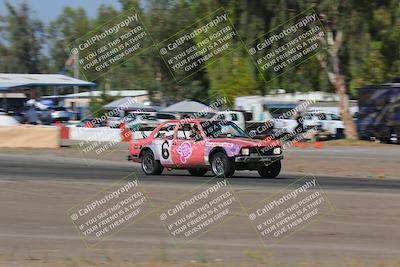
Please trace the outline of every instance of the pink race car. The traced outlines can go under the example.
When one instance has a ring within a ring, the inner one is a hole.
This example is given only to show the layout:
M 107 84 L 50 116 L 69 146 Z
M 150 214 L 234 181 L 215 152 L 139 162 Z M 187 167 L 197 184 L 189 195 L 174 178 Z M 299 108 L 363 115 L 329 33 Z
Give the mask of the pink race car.
M 265 178 L 273 178 L 279 175 L 281 169 L 282 151 L 279 141 L 275 140 L 261 140 L 253 139 L 239 127 L 232 122 L 214 120 L 210 121 L 204 120 L 174 120 L 172 121 L 167 121 L 158 126 L 149 136 L 143 139 L 133 139 L 129 146 L 130 158 L 135 162 L 141 162 L 141 167 L 145 174 L 150 175 L 161 174 L 164 168 L 173 169 L 187 169 L 191 175 L 198 176 L 203 176 L 210 168 L 217 177 L 232 177 L 236 170 L 257 170 L 260 175 Z

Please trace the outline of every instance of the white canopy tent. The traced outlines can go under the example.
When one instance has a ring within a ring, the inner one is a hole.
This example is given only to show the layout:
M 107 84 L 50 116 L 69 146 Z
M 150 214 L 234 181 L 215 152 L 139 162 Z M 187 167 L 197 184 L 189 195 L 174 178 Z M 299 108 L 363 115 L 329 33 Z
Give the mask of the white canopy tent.
M 190 100 L 185 100 L 180 102 L 179 102 L 161 110 L 161 112 L 184 113 L 195 113 L 202 112 L 213 113 L 217 113 L 218 111 L 214 109 L 213 109 L 206 105 L 198 101 Z
M 126 111 L 156 111 L 155 107 L 145 105 L 143 104 L 137 103 L 133 97 L 125 97 L 120 99 L 119 99 L 105 105 L 102 107 L 106 110 L 120 109 Z
M 0 90 L 8 91 L 18 89 L 36 86 L 71 86 L 90 87 L 94 87 L 97 85 L 91 82 L 85 81 L 67 76 L 59 74 L 18 74 L 0 73 Z

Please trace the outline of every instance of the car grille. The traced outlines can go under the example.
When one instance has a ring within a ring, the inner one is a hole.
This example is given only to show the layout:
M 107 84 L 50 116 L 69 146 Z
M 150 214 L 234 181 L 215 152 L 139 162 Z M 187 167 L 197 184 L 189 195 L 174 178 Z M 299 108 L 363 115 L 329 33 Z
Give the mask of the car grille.
M 269 147 L 254 147 L 250 148 L 250 155 L 254 155 L 254 154 L 262 156 L 266 156 L 273 155 L 273 148 Z

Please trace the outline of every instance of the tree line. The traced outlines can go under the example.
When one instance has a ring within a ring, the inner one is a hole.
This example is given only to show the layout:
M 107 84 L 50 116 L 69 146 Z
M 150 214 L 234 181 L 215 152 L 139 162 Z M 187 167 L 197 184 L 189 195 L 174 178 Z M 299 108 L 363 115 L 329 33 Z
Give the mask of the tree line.
M 400 2 L 396 0 L 299 0 L 295 1 L 269 0 L 162 0 L 148 0 L 145 5 L 141 5 L 139 0 L 119 0 L 122 8 L 118 10 L 110 6 L 103 5 L 98 8 L 96 17 L 90 19 L 83 8 L 66 7 L 56 19 L 47 24 L 35 17 L 26 2 L 16 5 L 6 2 L 7 13 L 0 18 L 0 72 L 9 73 L 64 73 L 73 77 L 73 69 L 66 67 L 66 61 L 70 55 L 70 44 L 94 29 L 98 28 L 124 12 L 132 8 L 136 9 L 155 42 L 164 40 L 206 15 L 221 7 L 225 9 L 239 36 L 235 36 L 231 42 L 235 52 L 224 55 L 180 83 L 175 82 L 155 47 L 133 57 L 95 80 L 99 88 L 138 89 L 149 90 L 153 101 L 165 104 L 188 98 L 206 99 L 211 96 L 226 95 L 232 98 L 238 95 L 265 94 L 273 89 L 284 88 L 287 92 L 320 90 L 330 92 L 338 92 L 337 77 L 341 79 L 344 92 L 356 97 L 357 89 L 367 84 L 390 81 L 400 76 Z M 310 7 L 315 10 L 327 32 L 327 48 L 296 67 L 275 78 L 269 77 L 267 83 L 252 61 L 242 42 L 247 43 L 261 36 Z

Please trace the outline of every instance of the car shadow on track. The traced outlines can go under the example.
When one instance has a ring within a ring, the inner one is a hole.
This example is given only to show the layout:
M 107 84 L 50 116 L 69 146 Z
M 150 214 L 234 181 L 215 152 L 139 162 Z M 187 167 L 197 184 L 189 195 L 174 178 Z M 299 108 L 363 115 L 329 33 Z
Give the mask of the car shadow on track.
M 248 173 L 239 173 L 235 173 L 235 175 L 227 179 L 245 179 L 266 180 L 286 180 L 290 179 L 291 180 L 299 178 L 303 177 L 301 176 L 290 176 L 282 174 L 277 177 L 273 178 L 265 178 L 258 176 L 255 172 L 254 174 Z M 171 176 L 183 178 L 183 177 L 194 178 L 198 178 L 208 180 L 214 177 L 216 177 L 211 173 L 213 172 L 208 172 L 203 176 L 193 176 L 186 172 L 174 171 L 170 173 L 166 172 L 162 173 L 159 177 L 167 176 Z M 151 177 L 155 177 L 157 176 L 153 176 Z

